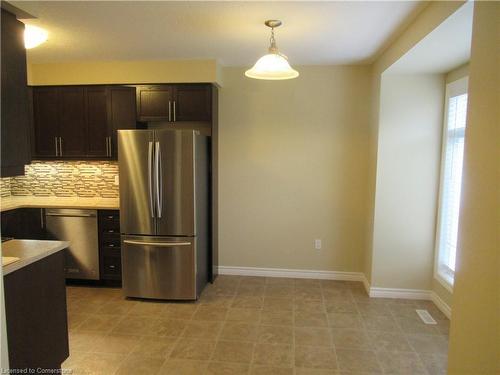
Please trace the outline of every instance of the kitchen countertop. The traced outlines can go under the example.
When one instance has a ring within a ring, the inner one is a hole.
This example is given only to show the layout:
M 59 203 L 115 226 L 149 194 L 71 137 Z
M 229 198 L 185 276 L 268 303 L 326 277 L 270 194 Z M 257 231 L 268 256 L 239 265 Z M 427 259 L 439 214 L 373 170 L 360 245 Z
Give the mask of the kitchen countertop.
M 70 208 L 93 209 L 119 209 L 119 198 L 94 198 L 68 197 L 44 197 L 22 196 L 11 196 L 9 197 L 1 198 L 0 203 L 0 212 L 20 208 Z
M 3 276 L 15 271 L 64 249 L 69 246 L 69 242 L 63 241 L 33 240 L 11 240 L 2 243 L 1 246 L 2 251 L 2 256 L 9 257 L 15 257 L 20 258 L 19 260 L 4 266 L 3 267 Z

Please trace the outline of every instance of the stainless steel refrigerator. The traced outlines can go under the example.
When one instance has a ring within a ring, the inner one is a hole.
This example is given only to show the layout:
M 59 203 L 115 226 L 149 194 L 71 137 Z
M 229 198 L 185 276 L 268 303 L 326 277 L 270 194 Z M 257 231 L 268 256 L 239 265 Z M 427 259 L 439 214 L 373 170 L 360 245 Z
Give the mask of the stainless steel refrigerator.
M 122 275 L 123 291 L 125 296 L 142 298 L 196 300 L 207 282 L 209 235 L 209 147 L 208 138 L 193 130 L 118 130 L 118 148 L 120 195 L 120 221 L 122 260 Z

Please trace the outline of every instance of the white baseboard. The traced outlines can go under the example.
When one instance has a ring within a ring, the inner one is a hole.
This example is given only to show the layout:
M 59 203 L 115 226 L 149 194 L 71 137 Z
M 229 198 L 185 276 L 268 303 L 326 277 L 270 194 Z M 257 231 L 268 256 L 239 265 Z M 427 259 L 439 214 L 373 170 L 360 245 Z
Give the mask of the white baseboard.
M 431 300 L 431 292 L 426 290 L 410 289 L 388 288 L 370 287 L 369 297 L 380 298 L 389 298 L 410 299 L 427 300 Z
M 433 291 L 431 293 L 431 299 L 432 301 L 445 316 L 449 319 L 451 319 L 451 307 L 447 304 Z
M 289 269 L 275 268 L 240 267 L 227 266 L 218 266 L 219 274 L 224 275 L 254 276 L 273 277 L 301 278 L 312 279 L 340 280 L 345 281 L 358 281 L 363 282 L 365 278 L 363 273 L 359 272 L 328 271 L 312 270 Z

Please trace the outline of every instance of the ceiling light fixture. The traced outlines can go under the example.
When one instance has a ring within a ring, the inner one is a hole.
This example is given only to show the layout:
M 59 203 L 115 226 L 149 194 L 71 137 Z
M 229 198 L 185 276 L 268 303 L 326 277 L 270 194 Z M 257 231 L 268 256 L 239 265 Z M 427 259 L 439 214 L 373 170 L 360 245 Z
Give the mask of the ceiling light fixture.
M 281 26 L 282 22 L 279 20 L 265 20 L 265 25 L 271 28 L 271 32 L 269 52 L 258 60 L 253 67 L 245 72 L 245 75 L 250 78 L 268 80 L 282 80 L 296 78 L 300 74 L 289 65 L 287 57 L 279 52 L 276 43 L 274 35 L 274 28 Z
M 48 39 L 48 35 L 47 31 L 39 27 L 31 25 L 25 24 L 24 39 L 26 49 L 30 49 L 38 46 L 43 43 Z

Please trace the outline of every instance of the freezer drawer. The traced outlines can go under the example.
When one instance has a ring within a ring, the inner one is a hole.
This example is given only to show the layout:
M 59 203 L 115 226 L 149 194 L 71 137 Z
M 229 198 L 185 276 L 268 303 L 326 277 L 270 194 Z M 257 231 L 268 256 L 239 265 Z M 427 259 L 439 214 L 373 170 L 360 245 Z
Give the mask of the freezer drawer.
M 68 209 L 45 209 L 45 225 L 50 237 L 58 240 L 69 241 L 70 245 L 66 251 L 65 268 L 66 278 L 73 279 L 80 279 L 99 280 L 100 277 L 99 268 L 98 235 L 97 226 L 97 210 Z
M 125 296 L 132 297 L 158 299 L 172 299 L 193 300 L 197 299 L 196 280 L 196 254 L 195 237 L 165 237 L 143 236 L 122 236 L 121 240 L 122 258 L 122 289 Z

